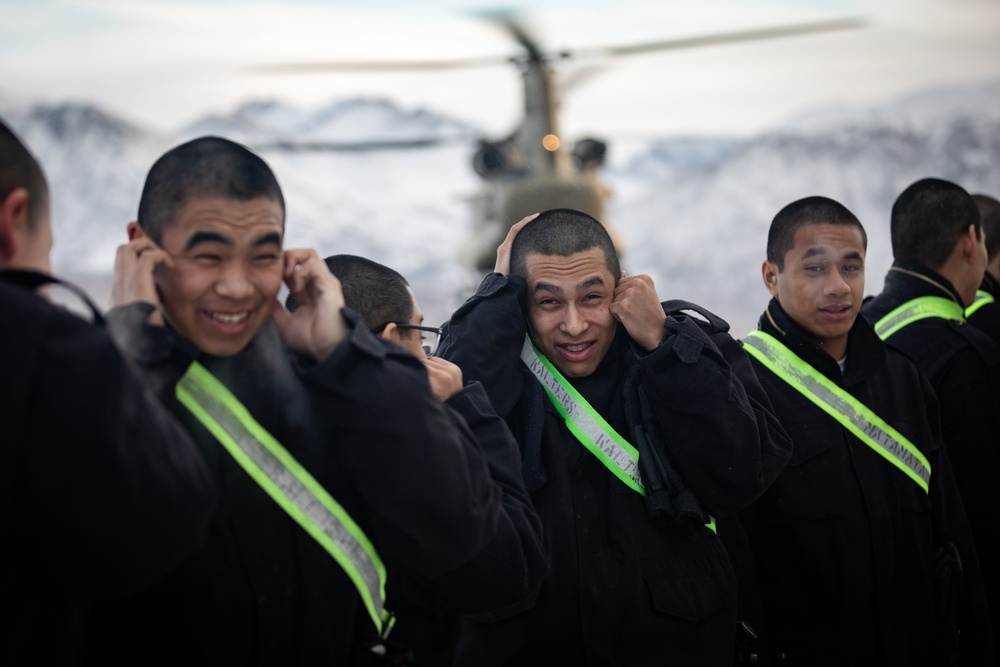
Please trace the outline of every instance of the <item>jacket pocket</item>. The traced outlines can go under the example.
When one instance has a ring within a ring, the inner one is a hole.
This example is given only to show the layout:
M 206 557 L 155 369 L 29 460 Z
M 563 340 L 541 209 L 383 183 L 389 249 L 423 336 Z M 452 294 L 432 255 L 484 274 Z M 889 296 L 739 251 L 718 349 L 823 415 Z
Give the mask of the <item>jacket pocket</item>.
M 850 468 L 846 446 L 835 441 L 842 438 L 839 429 L 835 429 L 800 426 L 787 429 L 794 443 L 792 456 L 767 493 L 765 502 L 770 505 L 766 514 L 778 523 L 798 523 L 825 519 L 840 515 L 838 484 L 842 483 L 844 472 Z
M 698 552 L 672 553 L 668 560 L 644 559 L 641 563 L 642 574 L 654 611 L 688 622 L 699 622 L 735 601 L 736 586 L 735 575 L 725 553 L 721 551 L 712 553 Z

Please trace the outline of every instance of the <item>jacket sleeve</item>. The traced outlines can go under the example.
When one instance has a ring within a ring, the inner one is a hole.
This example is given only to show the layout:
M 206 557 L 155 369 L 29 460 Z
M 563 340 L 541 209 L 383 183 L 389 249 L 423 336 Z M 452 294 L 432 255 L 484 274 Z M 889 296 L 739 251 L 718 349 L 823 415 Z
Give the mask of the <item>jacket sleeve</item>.
M 668 456 L 684 481 L 710 514 L 723 515 L 741 510 L 759 496 L 780 471 L 791 452 L 790 442 L 771 411 L 769 401 L 757 381 L 742 349 L 725 333 L 714 334 L 734 361 L 732 367 L 711 337 L 691 317 L 677 314 L 666 319 L 667 335 L 655 351 L 640 359 L 642 379 L 665 439 Z
M 148 318 L 155 308 L 152 304 L 137 302 L 112 308 L 105 317 L 108 331 L 121 353 L 129 363 L 134 373 L 142 380 L 144 385 L 172 412 L 177 408 L 176 386 L 192 362 L 196 359 L 197 351 L 194 345 L 181 338 L 166 327 L 148 324 Z
M 374 542 L 385 560 L 420 576 L 435 577 L 453 570 L 478 555 L 496 536 L 502 517 L 501 491 L 491 479 L 487 465 L 467 424 L 453 418 L 443 403 L 432 395 L 424 365 L 408 351 L 375 338 L 348 315 L 352 331 L 324 362 L 300 369 L 300 374 L 313 395 L 323 428 L 336 434 L 328 439 L 337 459 L 346 468 L 368 516 Z
M 17 512 L 25 532 L 30 534 L 47 574 L 67 590 L 92 599 L 118 599 L 154 581 L 201 544 L 216 504 L 215 488 L 200 453 L 184 431 L 135 376 L 105 331 L 70 316 L 55 316 L 44 334 L 32 377 L 26 422 L 29 426 L 17 497 L 21 507 Z
M 454 418 L 468 425 L 474 436 L 473 448 L 469 452 L 470 458 L 485 459 L 492 482 L 500 494 L 501 508 L 494 537 L 472 560 L 430 582 L 431 595 L 429 599 L 435 608 L 446 612 L 467 614 L 484 613 L 524 602 L 536 594 L 549 568 L 542 544 L 542 526 L 521 480 L 519 449 L 506 423 L 495 414 L 481 385 L 474 381 L 446 402 Z
M 520 397 L 523 381 L 521 373 L 510 371 L 520 367 L 519 358 L 527 328 L 527 324 L 520 305 L 526 286 L 522 278 L 494 273 L 485 277 L 474 295 L 459 308 L 445 325 L 438 355 L 460 367 L 465 378 L 481 382 L 498 415 L 507 419 Z

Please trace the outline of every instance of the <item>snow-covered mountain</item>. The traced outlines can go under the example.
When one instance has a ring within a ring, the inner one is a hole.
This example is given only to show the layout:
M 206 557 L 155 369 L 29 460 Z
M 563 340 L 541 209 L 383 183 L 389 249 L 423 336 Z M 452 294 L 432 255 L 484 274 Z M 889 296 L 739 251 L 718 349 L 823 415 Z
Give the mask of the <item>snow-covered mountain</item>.
M 1000 196 L 1000 81 L 984 86 L 930 91 L 904 98 L 882 108 L 808 115 L 754 139 L 717 146 L 717 157 L 670 171 L 654 186 L 627 201 L 616 201 L 613 221 L 631 243 L 626 268 L 652 274 L 661 292 L 702 303 L 727 318 L 740 335 L 753 328 L 769 297 L 762 284 L 760 267 L 765 255 L 767 229 L 773 216 L 787 203 L 815 193 L 839 200 L 859 216 L 869 236 L 866 288 L 869 294 L 881 291 L 884 275 L 892 261 L 888 221 L 893 200 L 907 185 L 923 177 L 934 176 L 957 182 L 970 191 Z M 612 184 L 619 178 L 629 182 L 637 176 L 628 168 L 610 173 Z M 639 168 L 647 173 L 650 167 L 639 163 Z
M 469 165 L 478 130 L 431 111 L 406 109 L 384 100 L 344 100 L 309 112 L 276 102 L 249 102 L 227 115 L 208 117 L 169 135 L 147 131 L 104 111 L 78 104 L 25 106 L 0 103 L 0 112 L 23 137 L 42 162 L 51 180 L 56 241 L 54 257 L 57 270 L 83 280 L 99 300 L 104 300 L 115 247 L 124 240 L 124 225 L 134 217 L 145 172 L 159 154 L 181 141 L 204 134 L 224 135 L 258 149 L 276 172 L 288 205 L 287 245 L 316 247 L 323 255 L 343 252 L 368 256 L 400 270 L 412 283 L 430 322 L 440 321 L 472 290 L 477 278 L 457 257 L 470 223 L 467 199 L 479 185 Z M 729 320 L 738 335 L 752 327 L 768 298 L 759 278 L 768 224 L 778 210 L 792 200 L 815 193 L 837 198 L 859 215 L 869 232 L 868 292 L 878 292 L 891 258 L 887 220 L 894 197 L 910 182 L 928 175 L 956 181 L 970 190 L 1000 195 L 1000 81 L 987 85 L 923 92 L 875 109 L 841 109 L 807 114 L 763 135 L 750 138 L 711 137 L 662 139 L 617 160 L 613 143 L 605 176 L 614 194 L 608 217 L 628 242 L 625 270 L 652 274 L 663 297 L 687 298 L 704 304 Z M 274 147 L 284 142 L 408 141 L 437 136 L 445 142 L 417 149 L 362 152 L 291 152 Z

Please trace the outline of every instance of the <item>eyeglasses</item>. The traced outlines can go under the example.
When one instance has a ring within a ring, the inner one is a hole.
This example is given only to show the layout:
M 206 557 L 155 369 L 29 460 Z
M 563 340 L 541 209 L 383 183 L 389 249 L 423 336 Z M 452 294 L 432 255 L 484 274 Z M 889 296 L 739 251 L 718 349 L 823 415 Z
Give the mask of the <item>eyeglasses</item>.
M 432 327 L 420 325 L 415 325 L 403 323 L 394 323 L 399 330 L 416 330 L 421 332 L 422 347 L 427 357 L 433 356 L 436 352 L 440 342 L 440 338 L 442 334 L 442 329 L 438 327 Z M 389 323 L 387 323 L 371 331 L 376 335 L 382 332 Z

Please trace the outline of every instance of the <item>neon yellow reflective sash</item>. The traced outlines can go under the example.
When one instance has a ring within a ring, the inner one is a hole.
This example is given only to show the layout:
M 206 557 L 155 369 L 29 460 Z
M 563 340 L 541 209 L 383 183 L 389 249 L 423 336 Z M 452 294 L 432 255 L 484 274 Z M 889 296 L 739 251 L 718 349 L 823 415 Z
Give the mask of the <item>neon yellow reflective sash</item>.
M 971 305 L 966 309 L 964 314 L 967 319 L 978 310 L 984 306 L 995 302 L 994 298 L 990 293 L 983 290 L 977 290 L 975 299 Z
M 927 493 L 932 472 L 929 463 L 916 446 L 857 399 L 834 383 L 796 355 L 777 339 L 762 331 L 753 331 L 743 341 L 744 349 L 766 367 L 832 417 L 860 440 L 907 475 Z
M 931 318 L 939 318 L 956 321 L 964 321 L 965 317 L 962 307 L 956 301 L 943 297 L 927 296 L 914 299 L 903 304 L 886 315 L 875 324 L 875 331 L 881 339 L 885 340 L 906 326 L 922 319 Z
M 386 571 L 374 547 L 360 528 L 349 515 L 312 476 L 288 452 L 273 436 L 256 421 L 245 407 L 214 375 L 198 362 L 193 362 L 176 387 L 177 398 L 217 439 L 263 490 L 334 558 L 355 585 L 379 633 L 383 634 L 383 624 L 391 617 L 384 608 Z
M 541 384 L 573 435 L 617 477 L 629 487 L 645 497 L 646 492 L 641 479 L 638 463 L 639 452 L 611 427 L 607 422 L 543 355 L 535 348 L 526 334 L 520 357 Z

